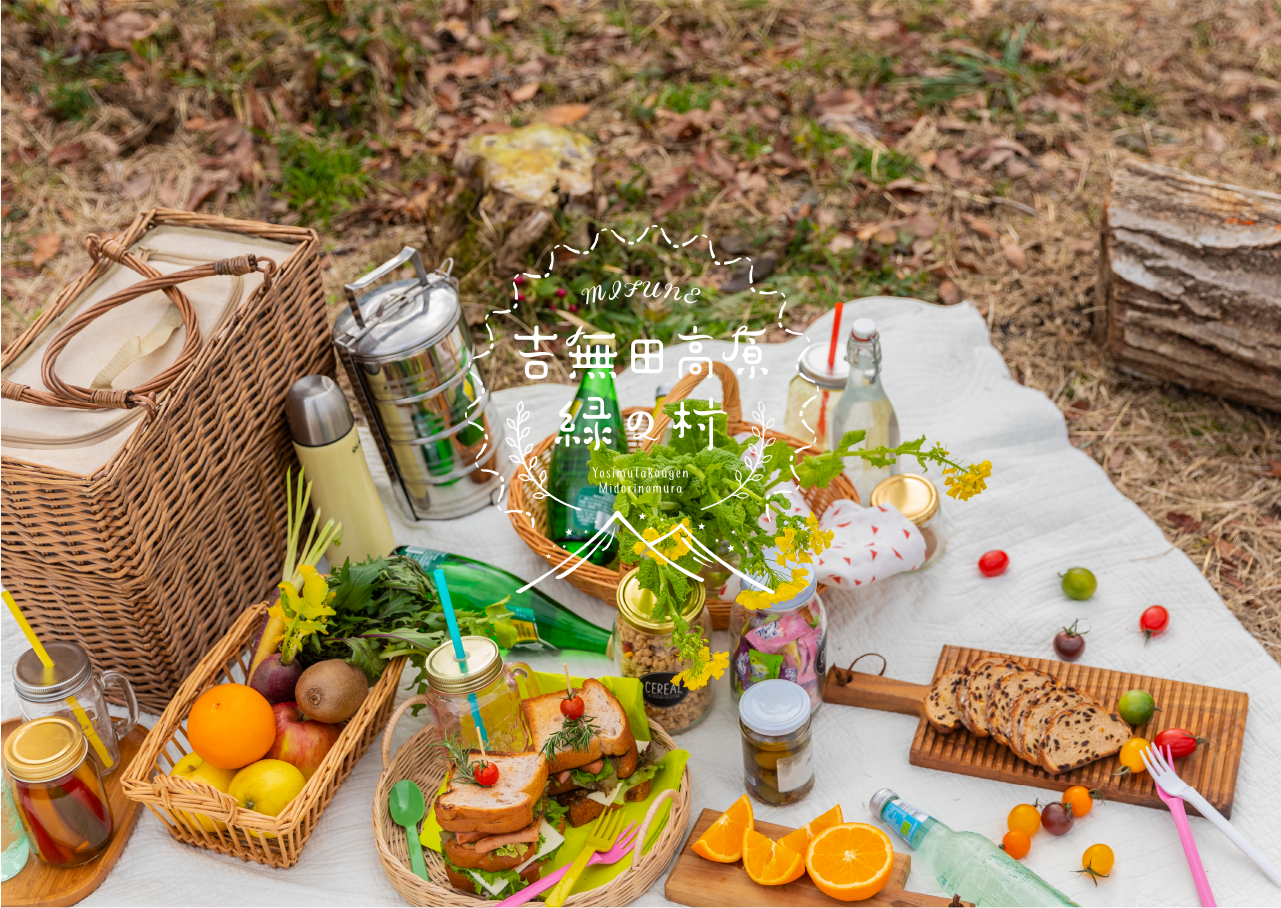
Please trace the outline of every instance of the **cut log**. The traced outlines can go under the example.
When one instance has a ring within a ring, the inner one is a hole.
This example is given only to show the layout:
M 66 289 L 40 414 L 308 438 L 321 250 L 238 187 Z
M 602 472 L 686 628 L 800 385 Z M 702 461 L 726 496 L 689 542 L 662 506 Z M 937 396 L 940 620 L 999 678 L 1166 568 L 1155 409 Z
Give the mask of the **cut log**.
M 1128 161 L 1115 173 L 1103 220 L 1094 333 L 1109 359 L 1121 369 L 1142 376 L 1164 380 L 1274 411 L 1281 411 L 1281 195 L 1251 190 L 1193 176 L 1171 167 Z

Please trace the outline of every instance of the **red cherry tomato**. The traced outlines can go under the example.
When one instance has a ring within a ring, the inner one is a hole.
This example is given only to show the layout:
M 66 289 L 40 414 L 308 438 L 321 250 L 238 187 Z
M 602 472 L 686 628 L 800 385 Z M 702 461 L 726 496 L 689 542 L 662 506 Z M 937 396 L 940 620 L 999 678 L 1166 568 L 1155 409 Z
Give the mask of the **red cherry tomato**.
M 1171 728 L 1162 731 L 1155 736 L 1152 742 L 1163 754 L 1168 747 L 1171 755 L 1175 760 L 1193 754 L 1198 745 L 1206 745 L 1210 743 L 1208 739 L 1196 736 L 1181 728 Z
M 571 719 L 579 719 L 583 714 L 585 709 L 585 705 L 582 697 L 577 695 L 571 698 L 562 698 L 560 705 L 560 710 L 565 717 Z
M 1160 605 L 1152 605 L 1141 614 L 1140 626 L 1145 638 L 1145 642 L 1155 636 L 1164 632 L 1169 627 L 1169 614 L 1167 609 Z
M 981 556 L 978 562 L 979 572 L 988 577 L 994 577 L 1004 573 L 1009 564 L 1009 556 L 1002 550 L 992 550 Z
M 478 784 L 485 787 L 489 787 L 493 785 L 498 781 L 499 775 L 499 769 L 496 764 L 485 762 L 477 765 L 473 771 L 473 776 Z

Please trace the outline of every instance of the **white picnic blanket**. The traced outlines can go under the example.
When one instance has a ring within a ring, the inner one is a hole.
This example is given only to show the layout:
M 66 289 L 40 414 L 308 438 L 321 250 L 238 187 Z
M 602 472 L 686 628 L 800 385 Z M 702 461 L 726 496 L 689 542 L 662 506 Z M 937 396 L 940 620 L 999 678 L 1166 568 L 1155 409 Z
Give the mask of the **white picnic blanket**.
M 934 527 L 946 538 L 946 554 L 926 571 L 828 595 L 830 664 L 844 665 L 867 650 L 887 656 L 890 677 L 928 682 L 944 643 L 978 646 L 1029 656 L 1051 656 L 1050 642 L 1057 627 L 1083 616 L 1092 626 L 1084 663 L 1246 691 L 1251 700 L 1232 821 L 1276 863 L 1281 864 L 1281 669 L 1241 627 L 1193 565 L 1134 504 L 1121 495 L 1092 460 L 1069 445 L 1063 419 L 1043 394 L 1015 384 L 972 307 L 941 308 L 910 300 L 875 298 L 846 307 L 846 318 L 875 317 L 883 336 L 886 386 L 907 439 L 923 434 L 941 441 L 961 460 L 992 460 L 990 490 L 966 504 L 945 498 Z M 376 747 L 366 755 L 324 814 L 296 867 L 279 871 L 176 844 L 145 810 L 120 863 L 85 905 L 341 905 L 404 904 L 381 872 L 371 834 L 371 798 L 381 766 Z M 917 720 L 900 715 L 826 705 L 813 722 L 817 784 L 806 800 L 783 810 L 756 809 L 762 819 L 796 826 L 839 801 L 847 821 L 873 821 L 866 804 L 873 791 L 885 785 L 955 829 L 975 830 L 999 842 L 1011 806 L 1047 797 L 1045 791 L 913 767 L 907 757 Z M 1062 839 L 1038 833 L 1025 864 L 1083 905 L 1194 905 L 1196 895 L 1168 812 L 1109 802 L 1095 809 Z M 718 684 L 714 712 L 701 726 L 678 739 L 692 753 L 693 815 L 705 807 L 724 809 L 743 792 L 738 732 L 725 676 Z M 394 520 L 398 540 L 479 557 L 531 579 L 547 567 L 523 545 L 500 510 L 490 509 L 463 519 L 411 527 Z M 1211 884 L 1221 905 L 1281 905 L 1281 892 L 1207 821 L 1190 819 Z M 745 411 L 762 402 L 780 426 L 791 367 L 807 339 L 764 348 L 768 374 L 743 388 Z M 557 412 L 574 391 L 568 386 L 540 385 L 499 392 L 497 402 L 509 414 L 520 399 L 533 411 L 533 440 L 554 432 Z M 657 379 L 673 379 L 680 349 L 668 348 L 666 376 L 624 374 L 618 383 L 622 405 L 651 404 Z M 1116 869 L 1097 888 L 1073 873 L 1086 846 L 1107 842 L 1116 852 Z M 1100 589 L 1088 603 L 1071 603 L 1059 592 L 1057 572 L 1079 563 L 1094 570 Z M 612 609 L 551 578 L 542 588 L 584 616 L 609 627 Z M 8 673 L 25 644 L 7 614 L 3 626 L 4 716 L 18 713 Z M 1146 648 L 1136 632 L 1139 611 L 1156 601 L 1171 608 L 1172 627 Z M 995 547 L 1010 553 L 1011 567 L 1004 577 L 985 580 L 975 568 L 979 555 Z M 908 888 L 941 895 L 923 860 L 915 863 Z M 610 660 L 576 654 L 570 668 L 584 674 L 610 673 Z M 832 329 L 830 312 L 808 329 L 808 337 L 824 340 Z M 661 879 L 637 904 L 664 904 Z M 530 657 L 537 668 L 560 668 L 558 655 Z M 406 720 L 396 736 L 402 742 L 422 720 Z M 726 353 L 730 344 L 707 344 L 713 356 Z M 382 466 L 375 462 L 375 477 L 387 491 Z M 728 635 L 720 631 L 714 644 L 725 649 Z

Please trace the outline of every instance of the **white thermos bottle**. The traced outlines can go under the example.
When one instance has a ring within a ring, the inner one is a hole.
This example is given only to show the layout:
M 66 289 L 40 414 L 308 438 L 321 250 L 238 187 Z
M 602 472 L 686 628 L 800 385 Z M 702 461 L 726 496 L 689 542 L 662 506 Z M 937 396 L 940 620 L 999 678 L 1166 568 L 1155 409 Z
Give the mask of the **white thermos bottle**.
M 353 564 L 372 556 L 381 557 L 390 554 L 396 545 L 386 513 L 371 476 L 352 413 L 340 386 L 328 376 L 313 375 L 300 378 L 291 388 L 286 399 L 286 413 L 297 457 L 304 468 L 306 479 L 312 482 L 311 502 L 323 521 L 332 518 L 342 523 L 341 542 L 331 546 L 326 554 L 331 567 L 338 567 L 349 557 Z

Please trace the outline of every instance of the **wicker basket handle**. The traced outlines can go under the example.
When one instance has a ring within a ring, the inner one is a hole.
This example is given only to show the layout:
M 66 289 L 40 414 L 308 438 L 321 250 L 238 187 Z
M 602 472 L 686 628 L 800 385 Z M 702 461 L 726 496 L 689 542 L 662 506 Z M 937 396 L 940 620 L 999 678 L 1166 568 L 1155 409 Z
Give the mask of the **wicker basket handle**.
M 634 872 L 642 860 L 645 845 L 648 839 L 650 828 L 655 819 L 662 804 L 674 801 L 679 789 L 670 788 L 658 793 L 643 819 L 637 834 L 633 850 L 633 855 L 629 870 Z
M 429 697 L 425 695 L 417 695 L 406 700 L 394 711 L 389 720 L 383 735 L 381 752 L 383 770 L 384 774 L 389 768 L 391 759 L 391 742 L 394 731 L 399 721 L 407 710 L 418 705 L 425 705 L 429 703 Z
M 722 406 L 727 416 L 729 427 L 743 422 L 740 393 L 736 375 L 732 369 L 719 361 L 713 361 L 710 368 L 720 380 L 723 394 Z M 664 398 L 664 403 L 685 400 L 706 376 L 705 372 L 697 374 L 692 372 L 681 379 Z M 657 439 L 662 438 L 671 421 L 667 414 L 662 413 L 657 418 L 653 427 L 642 445 L 642 450 L 649 450 Z

